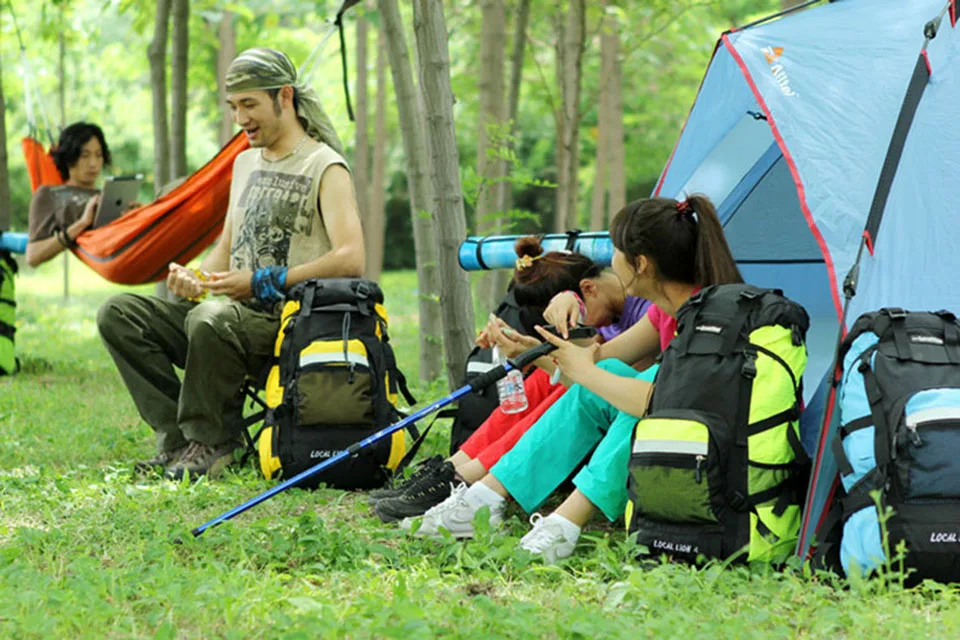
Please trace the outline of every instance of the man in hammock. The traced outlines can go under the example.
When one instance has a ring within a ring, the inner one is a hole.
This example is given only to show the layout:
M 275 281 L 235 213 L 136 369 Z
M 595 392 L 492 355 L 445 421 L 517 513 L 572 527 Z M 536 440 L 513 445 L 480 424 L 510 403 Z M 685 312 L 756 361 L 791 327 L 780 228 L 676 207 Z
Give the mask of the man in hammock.
M 260 372 L 274 349 L 284 289 L 308 278 L 360 276 L 364 262 L 363 238 L 352 181 L 335 131 L 312 89 L 298 82 L 297 71 L 285 53 L 259 47 L 245 51 L 233 61 L 226 75 L 227 102 L 253 148 L 241 153 L 234 163 L 228 212 L 221 238 L 195 271 L 171 263 L 167 284 L 170 292 L 184 299 L 172 302 L 150 296 L 123 294 L 110 298 L 98 312 L 98 325 L 103 342 L 113 357 L 141 415 L 157 434 L 158 453 L 153 459 L 137 464 L 138 471 L 163 466 L 166 478 L 214 476 L 233 460 L 233 451 L 241 445 L 242 384 L 247 375 Z M 196 302 L 207 293 L 223 297 Z M 182 384 L 173 367 L 183 368 Z

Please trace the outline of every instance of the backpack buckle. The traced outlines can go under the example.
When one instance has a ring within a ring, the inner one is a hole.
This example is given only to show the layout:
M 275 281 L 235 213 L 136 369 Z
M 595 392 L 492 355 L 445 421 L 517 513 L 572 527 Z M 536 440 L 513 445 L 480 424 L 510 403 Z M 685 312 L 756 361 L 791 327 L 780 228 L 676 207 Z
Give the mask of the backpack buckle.
M 744 353 L 745 360 L 741 368 L 741 375 L 748 380 L 752 380 L 756 378 L 757 374 L 757 368 L 755 363 L 756 357 L 756 353 L 749 350 L 745 350 Z
M 701 304 L 703 302 L 705 294 L 703 290 L 697 292 L 690 297 L 685 304 L 688 305 L 693 306 Z
M 728 501 L 732 509 L 738 512 L 744 511 L 748 505 L 747 498 L 737 491 L 732 491 L 728 496 Z
M 804 340 L 800 329 L 798 325 L 794 324 L 791 328 L 791 339 L 793 346 L 800 346 L 804 344 Z
M 751 301 L 756 299 L 760 297 L 762 293 L 757 291 L 753 289 L 745 289 L 740 293 L 740 297 L 746 300 Z
M 370 293 L 370 289 L 368 285 L 365 281 L 358 282 L 355 290 L 355 294 L 359 300 L 365 300 L 369 297 Z
M 934 314 L 943 320 L 947 322 L 953 322 L 957 319 L 954 313 L 950 311 L 945 309 L 940 309 L 942 310 L 935 311 Z
M 886 308 L 882 311 L 892 319 L 890 320 L 900 320 L 905 318 L 907 314 L 903 309 L 899 308 Z

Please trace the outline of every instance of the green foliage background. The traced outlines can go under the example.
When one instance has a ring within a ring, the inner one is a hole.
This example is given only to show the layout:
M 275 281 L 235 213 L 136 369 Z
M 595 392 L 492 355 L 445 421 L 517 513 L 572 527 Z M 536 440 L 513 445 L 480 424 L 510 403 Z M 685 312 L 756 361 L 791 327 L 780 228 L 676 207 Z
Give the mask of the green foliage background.
M 152 180 L 151 98 L 146 50 L 152 36 L 155 3 L 150 0 L 12 0 L 26 46 L 26 54 L 52 120 L 58 122 L 58 35 L 63 32 L 67 45 L 66 82 L 66 121 L 89 120 L 101 124 L 114 153 L 114 173 L 141 172 Z M 648 195 L 678 136 L 720 32 L 778 8 L 777 0 L 623 0 L 608 11 L 607 19 L 616 19 L 620 32 L 628 199 Z M 188 135 L 188 164 L 193 171 L 215 154 L 220 113 L 216 89 L 217 28 L 224 10 L 235 11 L 238 50 L 261 45 L 284 49 L 296 63 L 306 59 L 341 2 L 337 0 L 251 0 L 243 3 L 220 0 L 191 0 Z M 554 0 L 533 0 L 521 93 L 517 148 L 521 170 L 531 179 L 549 182 L 555 180 L 554 151 L 556 146 L 553 113 L 559 96 L 554 69 Z M 476 165 L 480 15 L 479 0 L 446 3 L 460 166 L 471 171 Z M 21 66 L 13 22 L 5 5 L 0 16 L 0 37 L 13 203 L 12 224 L 14 230 L 26 229 L 30 189 L 18 141 L 27 131 Z M 388 86 L 387 231 L 391 241 L 385 260 L 387 269 L 413 266 L 413 248 L 402 147 L 391 90 Z M 600 61 L 598 41 L 601 7 L 590 1 L 587 18 L 588 43 L 583 60 L 580 191 L 580 225 L 586 227 L 594 170 Z M 355 129 L 346 114 L 337 37 L 332 38 L 313 80 L 351 155 Z M 515 186 L 515 206 L 534 215 L 515 230 L 529 232 L 552 228 L 554 201 L 553 189 L 526 184 Z M 377 14 L 361 3 L 347 13 L 346 26 L 351 87 L 355 94 L 355 19 L 363 11 L 372 23 L 369 59 L 372 127 Z M 408 4 L 402 3 L 409 45 L 413 40 Z M 468 227 L 473 228 L 473 210 L 468 205 Z M 513 5 L 508 1 L 508 33 Z

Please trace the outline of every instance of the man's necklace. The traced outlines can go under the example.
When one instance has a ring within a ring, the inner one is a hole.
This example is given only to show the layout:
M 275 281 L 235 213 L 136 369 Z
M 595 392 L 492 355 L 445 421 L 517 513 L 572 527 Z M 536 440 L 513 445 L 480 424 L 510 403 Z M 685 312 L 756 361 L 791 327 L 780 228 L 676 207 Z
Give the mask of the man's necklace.
M 261 158 L 265 161 L 269 163 L 274 163 L 279 162 L 288 158 L 298 153 L 303 146 L 307 140 L 309 136 L 305 133 L 302 139 L 294 149 L 285 155 L 280 158 L 272 160 L 265 157 L 264 150 L 265 149 L 261 149 Z

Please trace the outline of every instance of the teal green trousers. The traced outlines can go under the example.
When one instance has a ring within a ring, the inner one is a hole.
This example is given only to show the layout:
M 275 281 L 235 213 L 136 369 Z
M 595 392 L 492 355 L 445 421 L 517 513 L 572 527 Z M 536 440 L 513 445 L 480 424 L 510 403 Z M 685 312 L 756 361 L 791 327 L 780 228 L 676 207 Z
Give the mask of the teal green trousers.
M 622 412 L 596 394 L 578 384 L 572 386 L 523 436 L 489 471 L 509 492 L 525 511 L 532 512 L 552 494 L 589 455 L 589 460 L 574 478 L 575 486 L 612 521 L 623 515 L 627 499 L 627 479 L 631 434 L 639 418 Z M 658 365 L 639 372 L 621 361 L 611 359 L 600 362 L 598 366 L 617 375 L 653 382 Z

